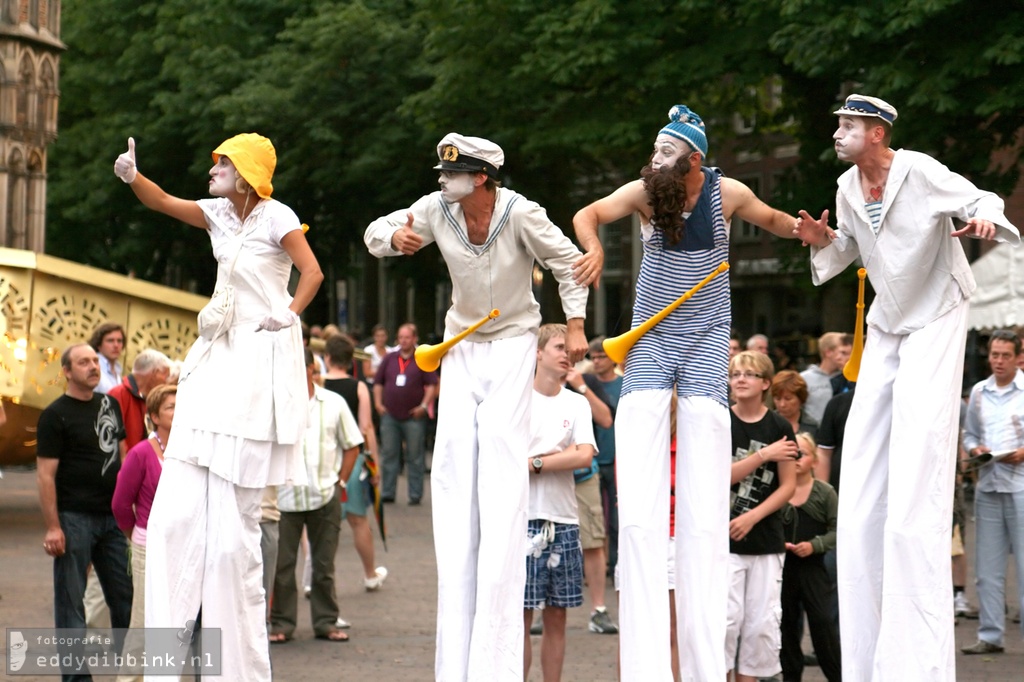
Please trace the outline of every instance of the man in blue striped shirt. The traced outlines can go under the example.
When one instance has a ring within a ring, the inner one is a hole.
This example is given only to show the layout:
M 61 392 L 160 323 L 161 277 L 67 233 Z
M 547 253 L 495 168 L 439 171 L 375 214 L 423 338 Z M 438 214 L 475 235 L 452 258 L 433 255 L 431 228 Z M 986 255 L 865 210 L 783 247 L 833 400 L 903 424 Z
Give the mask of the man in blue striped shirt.
M 668 581 L 664 568 L 668 545 L 670 400 L 675 385 L 679 398 L 677 412 L 676 580 L 679 650 L 683 679 L 725 679 L 727 577 L 731 437 L 727 390 L 727 375 L 731 314 L 728 274 L 717 277 L 637 341 L 627 356 L 615 433 L 619 508 L 619 563 L 621 570 L 620 641 L 623 680 L 672 681 L 669 641 Z M 693 287 L 728 258 L 729 224 L 734 215 L 782 237 L 792 238 L 796 219 L 764 204 L 743 184 L 702 165 L 709 149 L 701 118 L 682 104 L 669 111 L 670 122 L 658 133 L 650 161 L 639 178 L 579 211 L 574 218 L 575 233 L 585 253 L 574 266 L 578 284 L 599 284 L 604 257 L 596 228 L 635 213 L 640 219 L 644 253 L 636 289 L 633 326 L 640 324 Z

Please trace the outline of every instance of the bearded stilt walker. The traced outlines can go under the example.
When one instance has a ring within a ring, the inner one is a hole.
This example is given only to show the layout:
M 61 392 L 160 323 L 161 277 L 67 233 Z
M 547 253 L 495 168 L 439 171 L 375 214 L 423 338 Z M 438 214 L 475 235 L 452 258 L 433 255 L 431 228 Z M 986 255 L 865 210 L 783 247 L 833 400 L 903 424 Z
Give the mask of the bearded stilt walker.
M 728 584 L 731 439 L 727 372 L 731 317 L 729 280 L 726 273 L 713 279 L 644 335 L 629 350 L 616 421 L 616 457 L 619 511 L 620 641 L 622 680 L 650 682 L 672 682 L 669 638 L 668 578 L 664 567 L 669 549 L 669 490 L 670 404 L 673 390 L 678 394 L 676 500 L 676 607 L 682 680 L 724 680 L 726 675 L 725 646 Z M 703 165 L 709 151 L 703 120 L 684 105 L 677 105 L 669 112 L 669 122 L 658 133 L 649 163 L 641 171 L 641 177 L 579 211 L 573 220 L 577 236 L 586 253 L 575 265 L 578 283 L 598 284 L 605 254 L 597 235 L 598 226 L 635 214 L 640 218 L 643 254 L 634 307 L 633 327 L 657 314 L 728 260 L 729 224 L 734 215 L 783 237 L 791 237 L 795 219 L 764 204 L 743 184 Z

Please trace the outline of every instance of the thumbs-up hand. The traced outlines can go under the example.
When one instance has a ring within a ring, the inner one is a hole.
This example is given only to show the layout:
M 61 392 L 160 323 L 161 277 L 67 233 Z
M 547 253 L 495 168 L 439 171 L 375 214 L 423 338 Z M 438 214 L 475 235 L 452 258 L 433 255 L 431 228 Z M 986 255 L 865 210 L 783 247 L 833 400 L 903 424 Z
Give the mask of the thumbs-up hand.
M 128 150 L 117 157 L 114 166 L 115 175 L 124 182 L 130 184 L 136 179 L 137 174 L 134 138 L 128 137 Z

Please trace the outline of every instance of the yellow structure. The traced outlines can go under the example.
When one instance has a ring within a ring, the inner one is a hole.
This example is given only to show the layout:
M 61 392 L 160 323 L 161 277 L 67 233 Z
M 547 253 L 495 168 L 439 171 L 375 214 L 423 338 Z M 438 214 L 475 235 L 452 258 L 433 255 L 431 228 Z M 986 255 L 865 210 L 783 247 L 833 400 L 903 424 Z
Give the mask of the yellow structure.
M 197 337 L 196 314 L 207 302 L 207 298 L 31 251 L 0 248 L 0 391 L 9 421 L 0 430 L 0 464 L 33 463 L 35 456 L 35 427 L 40 411 L 65 391 L 60 367 L 60 354 L 71 344 L 87 341 L 95 327 L 106 321 L 120 322 L 126 330 L 126 348 L 122 363 L 125 368 L 130 368 L 135 356 L 146 347 L 159 349 L 173 359 L 182 359 Z

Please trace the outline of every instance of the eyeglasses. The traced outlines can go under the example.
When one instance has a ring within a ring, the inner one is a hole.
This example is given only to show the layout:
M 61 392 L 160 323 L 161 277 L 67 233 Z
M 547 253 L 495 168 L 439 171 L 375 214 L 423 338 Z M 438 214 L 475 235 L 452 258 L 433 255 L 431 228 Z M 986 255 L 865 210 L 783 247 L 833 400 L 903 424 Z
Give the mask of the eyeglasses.
M 746 371 L 740 372 L 736 371 L 729 374 L 729 379 L 736 379 L 743 378 L 748 380 L 759 379 L 763 378 L 762 374 L 750 371 Z

